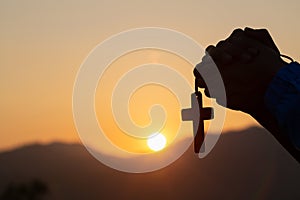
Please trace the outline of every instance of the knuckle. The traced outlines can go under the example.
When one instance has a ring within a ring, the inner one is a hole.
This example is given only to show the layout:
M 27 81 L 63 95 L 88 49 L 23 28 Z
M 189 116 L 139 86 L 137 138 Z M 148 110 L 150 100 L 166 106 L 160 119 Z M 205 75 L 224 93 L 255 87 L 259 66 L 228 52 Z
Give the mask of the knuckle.
M 226 41 L 222 40 L 218 42 L 216 46 L 217 47 L 221 47 L 225 45 L 225 42 Z
M 209 53 L 210 53 L 214 50 L 215 50 L 216 47 L 212 45 L 210 45 L 204 50 Z
M 244 32 L 241 28 L 237 28 L 239 29 L 235 29 L 232 33 L 231 36 L 237 36 L 245 34 L 244 33 Z

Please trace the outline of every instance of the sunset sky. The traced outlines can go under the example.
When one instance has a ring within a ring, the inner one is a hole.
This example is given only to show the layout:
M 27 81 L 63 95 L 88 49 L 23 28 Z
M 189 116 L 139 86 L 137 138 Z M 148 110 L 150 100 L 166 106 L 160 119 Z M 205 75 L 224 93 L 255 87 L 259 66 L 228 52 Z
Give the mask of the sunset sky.
M 118 1 L 114 0 L 86 1 L 67 0 L 63 1 L 25 1 L 5 0 L 0 2 L 0 89 L 1 93 L 0 114 L 1 125 L 0 130 L 0 151 L 28 143 L 57 141 L 70 142 L 78 142 L 79 140 L 73 120 L 72 111 L 72 93 L 76 74 L 87 55 L 96 45 L 110 36 L 129 29 L 141 27 L 162 27 L 176 30 L 190 36 L 203 46 L 216 43 L 220 40 L 226 38 L 235 28 L 248 26 L 256 28 L 267 28 L 271 33 L 281 52 L 292 57 L 296 60 L 300 61 L 300 36 L 299 15 L 300 5 L 299 0 L 281 1 L 276 0 L 228 1 L 202 1 L 190 0 L 184 1 L 156 0 L 148 1 L 138 0 Z M 241 129 L 258 124 L 246 114 L 229 111 L 227 115 L 224 131 Z

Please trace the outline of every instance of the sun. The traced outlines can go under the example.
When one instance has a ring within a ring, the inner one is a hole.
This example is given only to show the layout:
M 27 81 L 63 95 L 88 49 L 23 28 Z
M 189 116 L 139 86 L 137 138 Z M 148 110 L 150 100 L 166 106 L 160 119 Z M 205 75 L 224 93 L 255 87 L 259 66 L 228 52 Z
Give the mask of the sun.
M 159 151 L 163 149 L 166 145 L 166 138 L 163 134 L 159 133 L 155 133 L 151 135 L 147 140 L 147 144 L 150 149 L 154 151 Z

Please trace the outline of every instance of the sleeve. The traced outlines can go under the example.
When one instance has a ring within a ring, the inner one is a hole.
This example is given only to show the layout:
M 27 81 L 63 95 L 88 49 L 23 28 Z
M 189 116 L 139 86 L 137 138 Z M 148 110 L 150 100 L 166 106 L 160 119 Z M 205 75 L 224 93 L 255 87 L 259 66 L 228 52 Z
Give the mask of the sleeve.
M 274 78 L 271 82 L 266 92 L 265 97 L 265 103 L 270 112 L 274 115 L 277 120 L 280 127 L 282 133 L 287 135 L 289 139 L 295 148 L 300 152 L 300 64 L 296 62 L 293 62 L 280 69 Z

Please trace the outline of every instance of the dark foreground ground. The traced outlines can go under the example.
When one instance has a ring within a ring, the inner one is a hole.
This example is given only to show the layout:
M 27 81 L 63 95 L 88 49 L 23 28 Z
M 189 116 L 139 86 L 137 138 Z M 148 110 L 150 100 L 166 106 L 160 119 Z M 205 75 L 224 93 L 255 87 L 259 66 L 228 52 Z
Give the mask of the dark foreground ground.
M 300 199 L 300 166 L 272 137 L 268 132 L 259 128 L 252 128 L 239 132 L 231 132 L 222 135 L 212 152 L 205 159 L 198 159 L 193 153 L 192 147 L 178 160 L 166 168 L 155 172 L 143 174 L 129 174 L 116 171 L 101 164 L 90 155 L 81 144 L 67 144 L 55 143 L 48 145 L 30 145 L 8 152 L 0 153 L 0 195 L 9 197 L 13 193 L 30 193 L 40 194 L 40 199 L 63 200 L 87 200 L 110 199 L 237 199 L 273 199 Z

